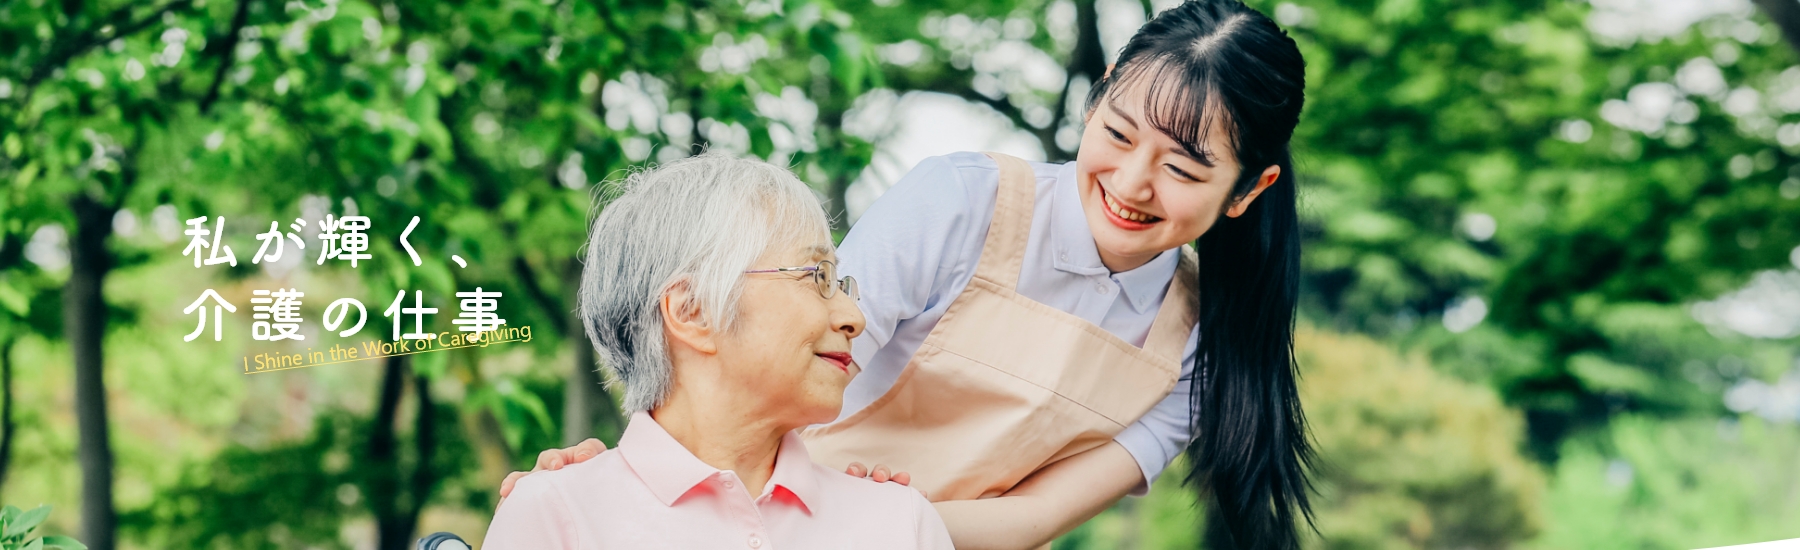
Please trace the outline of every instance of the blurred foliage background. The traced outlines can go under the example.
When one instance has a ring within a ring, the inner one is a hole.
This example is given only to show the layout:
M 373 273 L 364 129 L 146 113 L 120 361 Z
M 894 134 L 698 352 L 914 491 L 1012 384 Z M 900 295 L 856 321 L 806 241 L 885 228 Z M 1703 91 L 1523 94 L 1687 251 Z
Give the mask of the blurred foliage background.
M 536 451 L 596 435 L 611 443 L 623 425 L 569 316 L 586 220 L 605 201 L 599 183 L 631 167 L 688 154 L 702 144 L 789 165 L 818 192 L 842 229 L 912 162 L 985 123 L 1001 145 L 1050 161 L 1072 159 L 1086 86 L 1161 0 L 873 1 L 288 0 L 17 0 L 0 5 L 0 457 L 0 502 L 63 508 L 44 528 L 99 548 L 405 548 L 416 535 L 447 529 L 479 541 L 505 471 L 528 467 Z M 1321 449 L 1316 548 L 1688 548 L 1800 537 L 1800 158 L 1800 7 L 1784 0 L 1284 0 L 1251 0 L 1294 35 L 1308 59 L 1309 100 L 1296 140 L 1307 232 L 1301 358 L 1304 399 Z M 454 312 L 454 291 L 501 290 L 501 317 L 536 330 L 532 342 L 244 376 L 242 356 L 298 351 L 385 334 L 384 295 L 421 289 L 428 305 Z M 1057 548 L 1198 548 L 1193 492 L 1166 475 L 1147 498 L 1127 500 L 1057 542 Z M 302 289 L 305 342 L 252 342 L 245 311 L 227 315 L 223 342 L 182 341 L 197 319 L 182 311 L 208 288 L 242 309 L 256 289 Z M 317 224 L 326 214 L 371 216 L 371 261 L 315 264 Z M 219 217 L 238 264 L 197 267 L 182 254 L 186 219 Z M 318 327 L 324 304 L 347 296 L 370 307 L 363 336 L 341 340 Z M 309 222 L 282 261 L 252 265 L 264 223 Z M 397 239 L 414 215 L 421 265 L 412 265 Z

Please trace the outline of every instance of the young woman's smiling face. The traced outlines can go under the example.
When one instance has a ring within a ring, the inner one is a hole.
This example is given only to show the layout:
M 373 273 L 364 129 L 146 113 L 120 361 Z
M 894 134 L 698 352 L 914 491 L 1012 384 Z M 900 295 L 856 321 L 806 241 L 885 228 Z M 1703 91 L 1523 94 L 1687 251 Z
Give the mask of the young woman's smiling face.
M 1163 252 L 1195 240 L 1215 223 L 1221 214 L 1236 217 L 1279 175 L 1279 167 L 1268 166 L 1250 194 L 1231 204 L 1231 190 L 1242 169 L 1216 116 L 1198 157 L 1191 155 L 1178 141 L 1150 126 L 1143 104 L 1143 87 L 1137 84 L 1107 95 L 1089 114 L 1077 157 L 1077 184 L 1085 215 L 1103 263 L 1113 272 L 1126 271 L 1143 265 Z

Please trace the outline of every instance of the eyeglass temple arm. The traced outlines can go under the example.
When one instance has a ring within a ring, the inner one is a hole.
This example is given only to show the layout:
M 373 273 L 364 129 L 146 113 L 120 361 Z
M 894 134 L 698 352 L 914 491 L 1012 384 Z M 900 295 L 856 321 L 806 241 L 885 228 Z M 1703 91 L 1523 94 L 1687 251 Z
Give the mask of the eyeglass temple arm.
M 792 267 L 757 270 L 749 270 L 743 272 L 745 273 L 772 273 L 785 272 L 802 271 L 811 272 L 819 270 L 818 266 L 807 266 L 803 267 Z

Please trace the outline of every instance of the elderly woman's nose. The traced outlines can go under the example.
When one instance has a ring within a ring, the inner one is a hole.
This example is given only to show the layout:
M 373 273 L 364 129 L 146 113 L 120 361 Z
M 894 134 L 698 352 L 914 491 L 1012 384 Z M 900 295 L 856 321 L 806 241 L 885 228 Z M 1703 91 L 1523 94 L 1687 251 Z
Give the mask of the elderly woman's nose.
M 848 338 L 855 338 L 863 331 L 866 321 L 860 309 L 855 304 L 855 300 L 850 298 L 843 293 L 838 293 L 830 301 L 832 309 L 832 321 L 834 325 L 834 330 L 845 333 Z

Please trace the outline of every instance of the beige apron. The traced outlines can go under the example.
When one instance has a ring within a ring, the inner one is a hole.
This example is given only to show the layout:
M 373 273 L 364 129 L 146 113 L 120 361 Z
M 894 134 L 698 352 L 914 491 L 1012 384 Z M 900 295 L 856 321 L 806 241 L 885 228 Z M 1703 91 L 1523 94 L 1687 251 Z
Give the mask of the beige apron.
M 986 498 L 1003 494 L 1031 473 L 1061 459 L 1101 446 L 1167 396 L 1175 386 L 1193 321 L 1190 285 L 1195 278 L 1195 257 L 1191 247 L 1184 247 L 1176 274 L 1141 349 L 1076 316 L 1021 296 L 1016 290 L 1031 227 L 1037 187 L 1032 169 L 1024 160 L 989 152 L 1001 169 L 995 211 L 975 273 L 965 290 L 957 296 L 887 393 L 845 420 L 802 432 L 813 460 L 840 471 L 853 461 L 869 465 L 881 464 L 912 476 L 912 485 L 926 491 L 932 501 Z

